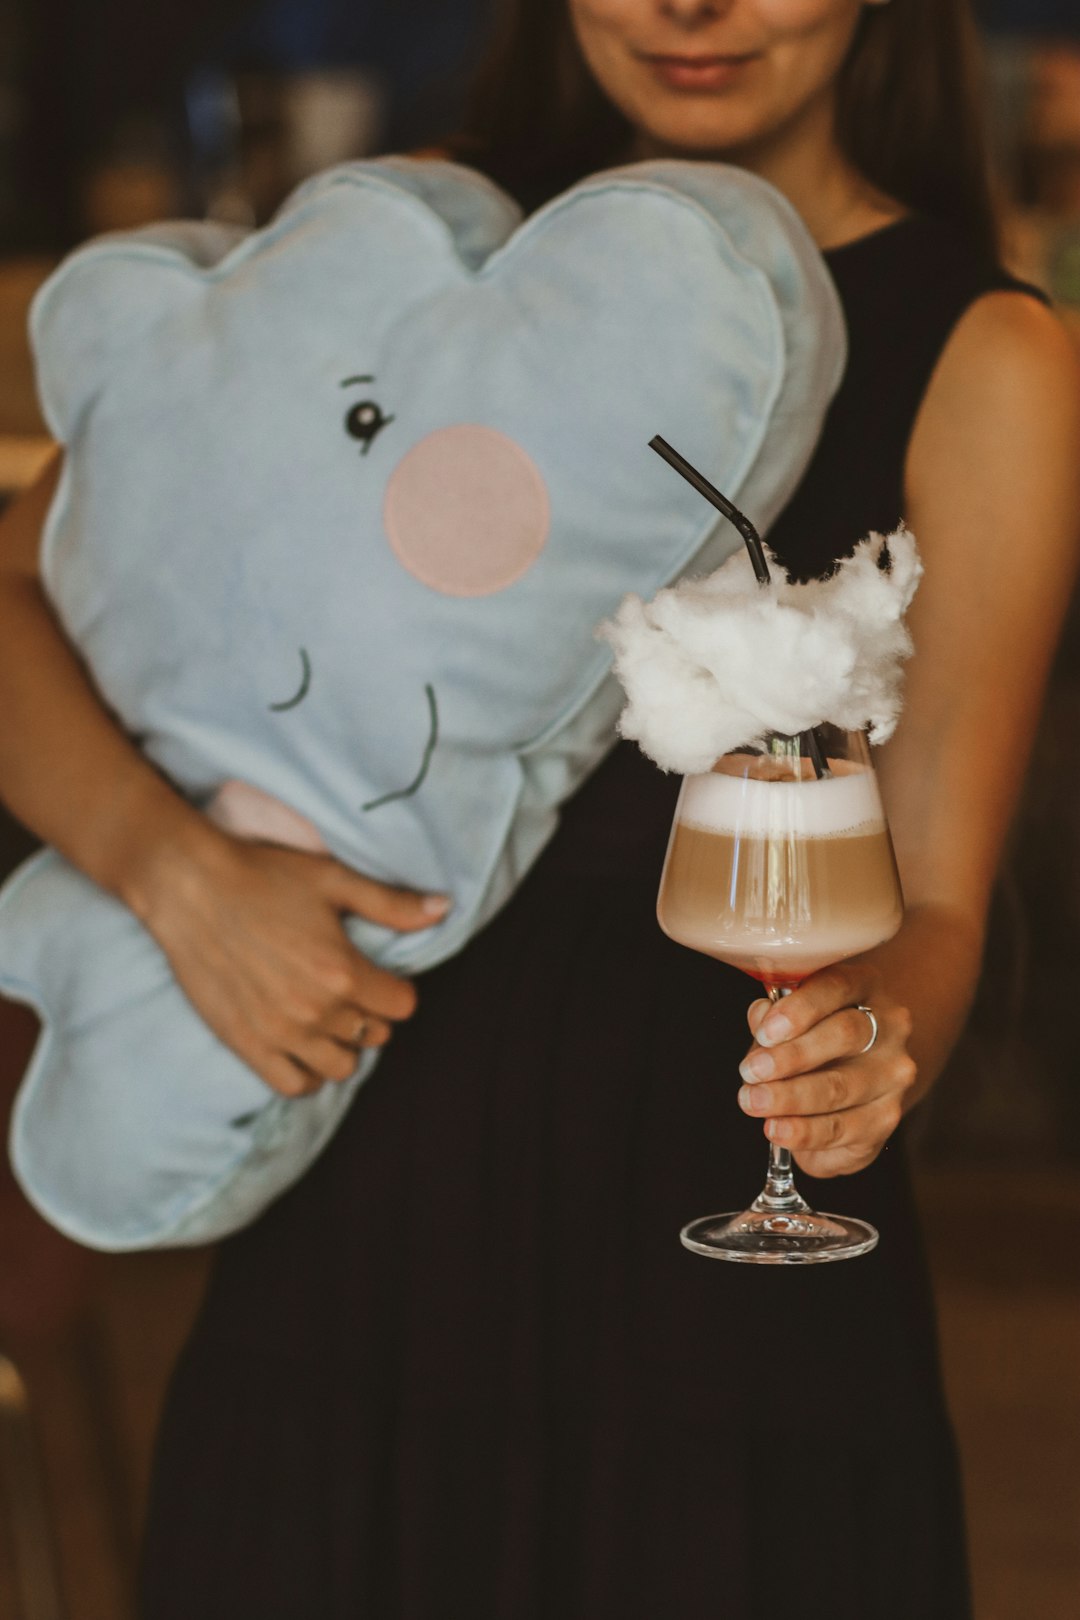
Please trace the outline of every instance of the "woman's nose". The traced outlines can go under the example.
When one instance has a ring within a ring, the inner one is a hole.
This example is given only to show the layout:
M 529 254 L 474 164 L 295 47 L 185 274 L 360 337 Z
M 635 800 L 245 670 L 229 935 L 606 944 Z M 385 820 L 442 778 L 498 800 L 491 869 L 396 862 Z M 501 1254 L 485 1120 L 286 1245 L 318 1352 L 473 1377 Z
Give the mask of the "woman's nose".
M 702 23 L 714 21 L 732 9 L 738 0 L 660 0 L 660 12 L 676 22 L 689 27 Z
M 384 526 L 394 554 L 410 574 L 427 586 L 451 597 L 489 596 L 515 583 L 537 561 L 549 536 L 550 502 L 542 474 L 528 453 L 508 435 L 482 425 L 460 424 L 429 433 L 407 452 L 389 478 L 384 503 Z

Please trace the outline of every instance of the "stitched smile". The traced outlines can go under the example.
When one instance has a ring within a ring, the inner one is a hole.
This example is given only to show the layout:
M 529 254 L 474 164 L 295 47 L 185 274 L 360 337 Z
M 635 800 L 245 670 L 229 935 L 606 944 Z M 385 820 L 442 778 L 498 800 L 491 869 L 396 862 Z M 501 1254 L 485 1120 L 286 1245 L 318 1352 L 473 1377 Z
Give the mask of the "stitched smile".
M 268 706 L 271 712 L 280 713 L 285 712 L 297 706 L 305 699 L 310 689 L 312 672 L 310 659 L 306 649 L 300 648 L 301 668 L 301 684 L 294 696 L 281 702 L 273 703 Z
M 434 688 L 428 683 L 424 688 L 428 704 L 430 720 L 430 729 L 419 772 L 409 786 L 403 789 L 391 792 L 366 803 L 361 807 L 364 812 L 372 811 L 390 802 L 415 795 L 423 785 L 438 741 L 439 729 L 438 706 Z

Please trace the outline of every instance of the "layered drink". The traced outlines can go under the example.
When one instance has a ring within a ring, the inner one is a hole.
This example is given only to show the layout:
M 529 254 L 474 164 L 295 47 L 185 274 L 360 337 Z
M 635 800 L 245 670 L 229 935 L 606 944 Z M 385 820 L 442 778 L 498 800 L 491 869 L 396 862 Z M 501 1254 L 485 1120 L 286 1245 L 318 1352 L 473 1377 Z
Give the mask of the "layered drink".
M 809 760 L 794 754 L 727 754 L 709 773 L 684 779 L 658 899 L 658 919 L 665 932 L 680 943 L 733 965 L 771 985 L 790 987 L 824 966 L 875 947 L 896 933 L 902 919 L 902 898 L 893 850 L 873 768 L 856 759 L 829 758 L 827 775 L 817 778 Z

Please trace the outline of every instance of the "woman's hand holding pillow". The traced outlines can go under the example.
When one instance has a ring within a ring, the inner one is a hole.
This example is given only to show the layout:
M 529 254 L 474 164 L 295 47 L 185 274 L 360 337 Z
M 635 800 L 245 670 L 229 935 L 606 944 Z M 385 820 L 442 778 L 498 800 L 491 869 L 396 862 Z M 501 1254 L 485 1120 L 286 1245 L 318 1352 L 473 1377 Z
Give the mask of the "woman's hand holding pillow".
M 275 1091 L 292 1098 L 317 1090 L 326 1081 L 345 1081 L 355 1072 L 359 1047 L 385 1045 L 394 1023 L 412 1016 L 418 999 L 413 984 L 378 967 L 352 945 L 341 919 L 350 913 L 402 932 L 429 928 L 446 914 L 448 902 L 381 884 L 324 855 L 242 840 L 208 827 L 196 858 L 174 851 L 163 854 L 140 907 L 142 919 L 164 951 L 183 992 L 217 1036 Z

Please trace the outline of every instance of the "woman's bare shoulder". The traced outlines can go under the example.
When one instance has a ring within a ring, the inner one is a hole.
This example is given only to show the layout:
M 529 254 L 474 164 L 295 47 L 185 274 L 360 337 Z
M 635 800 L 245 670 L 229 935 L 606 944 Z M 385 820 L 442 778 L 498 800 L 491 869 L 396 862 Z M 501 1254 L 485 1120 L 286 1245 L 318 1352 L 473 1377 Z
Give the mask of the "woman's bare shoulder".
M 1080 461 L 1080 345 L 1046 304 L 1015 290 L 989 292 L 975 301 L 959 320 L 938 362 L 916 421 L 908 458 L 908 482 L 913 488 L 965 483 L 969 499 L 973 477 L 997 486 L 1005 479 L 1025 485 L 1041 479 L 1074 486 Z
M 958 322 L 945 347 L 926 396 L 926 404 L 950 407 L 961 404 L 978 417 L 993 418 L 999 410 L 1012 420 L 1029 408 L 1067 415 L 1080 408 L 1080 345 L 1049 306 L 1021 290 L 1002 290 L 986 293 L 971 305 Z

